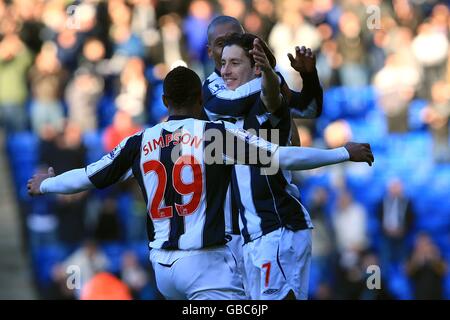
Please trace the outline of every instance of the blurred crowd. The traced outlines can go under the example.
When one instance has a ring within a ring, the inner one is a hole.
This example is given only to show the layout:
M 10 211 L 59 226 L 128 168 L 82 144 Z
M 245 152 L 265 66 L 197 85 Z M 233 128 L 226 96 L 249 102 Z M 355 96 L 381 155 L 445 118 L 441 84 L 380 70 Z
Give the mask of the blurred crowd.
M 295 119 L 303 146 L 339 147 L 350 140 L 371 142 L 375 156 L 375 168 L 366 168 L 359 164 L 335 166 L 296 174 L 296 180 L 315 224 L 310 294 L 313 299 L 367 299 L 450 298 L 450 278 L 446 269 L 450 259 L 450 167 L 449 127 L 450 107 L 450 7 L 447 1 L 421 0 L 145 0 L 75 1 L 53 0 L 0 0 L 0 123 L 7 135 L 7 148 L 19 204 L 25 244 L 31 258 L 37 288 L 41 298 L 82 298 L 82 292 L 67 290 L 65 269 L 71 264 L 83 265 L 83 281 L 88 281 L 98 273 L 107 272 L 130 288 L 129 297 L 139 299 L 159 299 L 147 257 L 145 222 L 145 205 L 132 182 L 111 189 L 73 195 L 30 199 L 23 189 L 26 179 L 37 169 L 53 166 L 56 174 L 83 166 L 110 151 L 125 137 L 164 120 L 167 114 L 161 100 L 162 81 L 169 70 L 178 65 L 190 66 L 204 79 L 214 70 L 214 64 L 208 59 L 206 29 L 213 17 L 222 14 L 236 17 L 247 31 L 258 35 L 267 41 L 277 60 L 277 66 L 293 89 L 301 90 L 301 78 L 291 68 L 286 54 L 298 45 L 312 48 L 317 58 L 317 70 L 325 91 L 323 116 L 316 120 Z M 369 290 L 366 284 L 369 265 L 381 265 L 381 290 Z

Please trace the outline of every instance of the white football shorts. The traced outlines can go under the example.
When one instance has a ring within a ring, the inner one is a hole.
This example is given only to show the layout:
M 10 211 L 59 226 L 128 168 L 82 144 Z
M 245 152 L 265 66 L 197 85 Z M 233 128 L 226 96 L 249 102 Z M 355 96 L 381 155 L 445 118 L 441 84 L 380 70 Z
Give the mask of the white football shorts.
M 227 246 L 223 246 L 213 248 L 194 250 L 172 250 L 152 249 L 150 252 L 150 260 L 154 269 L 158 289 L 165 298 L 171 300 L 243 300 L 247 299 L 242 282 L 242 278 L 237 271 L 237 263 L 230 250 Z
M 298 300 L 306 300 L 308 296 L 309 277 L 311 260 L 311 229 L 294 231 L 284 228 L 280 228 L 244 245 L 243 250 L 245 269 L 249 294 L 252 300 L 280 300 L 286 297 L 291 289 Z

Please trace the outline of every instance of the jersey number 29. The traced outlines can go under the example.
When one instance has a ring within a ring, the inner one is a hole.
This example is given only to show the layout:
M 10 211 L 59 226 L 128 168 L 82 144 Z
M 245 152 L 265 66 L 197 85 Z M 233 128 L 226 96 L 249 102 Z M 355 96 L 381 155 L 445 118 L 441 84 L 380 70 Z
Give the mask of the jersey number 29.
M 172 183 L 175 190 L 182 195 L 188 195 L 193 194 L 189 202 L 185 204 L 175 204 L 175 208 L 179 216 L 187 216 L 192 214 L 198 208 L 203 190 L 203 178 L 201 166 L 196 158 L 191 155 L 183 155 L 177 159 L 177 160 L 174 164 L 172 172 Z M 167 181 L 167 174 L 166 169 L 160 161 L 156 160 L 151 160 L 143 163 L 144 174 L 154 171 L 158 178 L 158 185 L 150 206 L 150 215 L 152 219 L 172 218 L 173 214 L 173 206 L 162 207 L 161 203 L 164 197 Z M 182 170 L 186 166 L 190 166 L 193 173 L 193 180 L 190 184 L 183 181 L 181 176 Z

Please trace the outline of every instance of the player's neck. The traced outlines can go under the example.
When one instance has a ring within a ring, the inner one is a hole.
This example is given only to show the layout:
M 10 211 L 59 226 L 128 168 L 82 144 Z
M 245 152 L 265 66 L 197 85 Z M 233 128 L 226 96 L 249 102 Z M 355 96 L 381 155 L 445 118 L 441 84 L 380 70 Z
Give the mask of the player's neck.
M 169 117 L 179 117 L 192 118 L 199 119 L 200 117 L 200 115 L 198 115 L 194 112 L 190 110 L 171 110 L 169 113 Z

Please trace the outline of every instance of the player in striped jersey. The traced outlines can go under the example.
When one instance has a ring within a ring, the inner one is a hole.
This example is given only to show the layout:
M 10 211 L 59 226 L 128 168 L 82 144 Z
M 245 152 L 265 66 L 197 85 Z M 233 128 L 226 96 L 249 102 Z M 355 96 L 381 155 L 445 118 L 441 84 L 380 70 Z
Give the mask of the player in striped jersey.
M 242 166 L 236 166 L 234 176 L 240 178 L 231 180 L 241 214 L 241 232 L 244 239 L 244 255 L 246 286 L 252 299 L 279 299 L 288 298 L 307 299 L 311 246 L 311 231 L 312 225 L 308 213 L 299 200 L 298 188 L 291 182 L 290 172 L 278 170 L 275 175 L 261 174 L 258 169 Z M 280 145 L 290 144 L 291 116 L 287 106 L 279 96 L 281 90 L 279 81 L 273 69 L 274 63 L 270 63 L 267 52 L 260 45 L 261 41 L 251 34 L 232 34 L 223 38 L 222 64 L 221 73 L 227 89 L 218 89 L 215 94 L 206 101 L 205 106 L 226 106 L 223 110 L 231 110 L 245 106 L 247 113 L 245 117 L 237 118 L 237 125 L 247 130 L 252 129 L 257 130 L 268 129 L 271 137 L 276 133 Z M 271 99 L 264 98 L 269 94 L 273 95 Z M 264 76 L 271 73 L 271 77 Z
M 208 39 L 208 55 L 214 61 L 215 69 L 208 77 L 203 84 L 204 118 L 211 120 L 223 119 L 234 122 L 247 116 L 252 105 L 248 103 L 247 96 L 253 94 L 258 95 L 261 88 L 260 83 L 254 81 L 246 92 L 225 92 L 226 86 L 221 76 L 221 58 L 224 40 L 226 36 L 232 33 L 245 34 L 244 29 L 237 19 L 229 16 L 218 16 L 212 20 L 208 27 L 207 33 Z M 290 91 L 280 73 L 282 81 L 281 86 L 291 112 L 298 118 L 315 118 L 320 116 L 322 109 L 323 92 L 320 84 L 315 66 L 315 59 L 310 49 L 296 47 L 294 56 L 288 55 L 292 66 L 303 79 L 303 87 L 301 92 Z M 242 246 L 242 239 L 239 235 L 238 212 L 237 205 L 230 199 L 235 198 L 234 191 L 230 188 L 227 197 L 227 232 L 232 240 L 228 244 L 236 254 L 244 277 L 244 284 L 246 283 L 243 269 Z M 291 140 L 293 145 L 300 145 L 300 141 L 296 127 L 291 124 Z M 264 49 L 271 58 L 271 62 L 275 63 L 275 59 L 266 46 Z M 215 99 L 218 93 L 221 99 Z
M 170 117 L 167 121 L 127 138 L 109 154 L 85 168 L 72 170 L 54 177 L 50 168 L 48 174 L 37 174 L 30 179 L 27 186 L 30 195 L 49 193 L 73 193 L 92 188 L 103 188 L 133 176 L 140 186 L 149 212 L 147 223 L 151 251 L 150 259 L 154 267 L 159 290 L 167 299 L 246 299 L 240 278 L 236 271 L 236 261 L 226 244 L 224 212 L 225 193 L 231 176 L 232 164 L 243 163 L 261 166 L 279 165 L 286 169 L 306 169 L 350 160 L 372 163 L 373 157 L 367 144 L 350 144 L 343 148 L 332 150 L 290 147 L 280 147 L 250 134 L 229 123 L 197 120 L 201 114 L 201 83 L 197 75 L 190 69 L 179 67 L 170 72 L 164 81 L 164 102 L 168 107 Z

